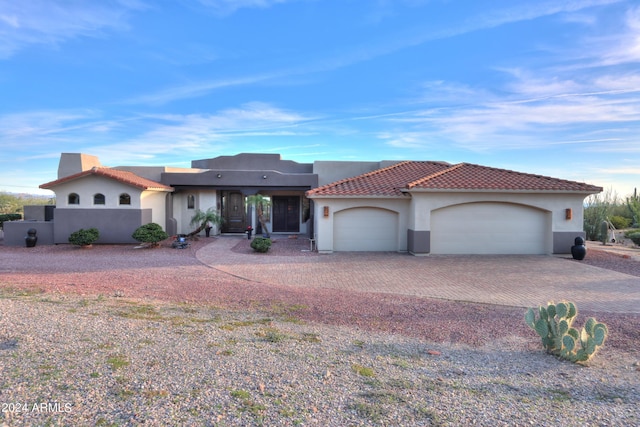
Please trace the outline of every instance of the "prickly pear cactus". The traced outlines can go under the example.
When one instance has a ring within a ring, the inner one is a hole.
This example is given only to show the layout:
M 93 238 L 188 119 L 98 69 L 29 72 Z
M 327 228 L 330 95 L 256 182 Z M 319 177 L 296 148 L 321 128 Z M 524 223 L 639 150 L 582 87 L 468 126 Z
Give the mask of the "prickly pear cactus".
M 587 362 L 604 343 L 608 334 L 608 330 L 605 324 L 597 322 L 594 318 L 588 318 L 581 332 L 574 328 L 572 324 L 577 315 L 577 308 L 573 302 L 563 302 L 556 304 L 550 302 L 547 307 L 542 306 L 538 307 L 538 316 L 533 308 L 529 308 L 525 314 L 525 323 L 534 330 L 541 338 L 543 346 L 548 353 L 556 355 L 573 362 Z

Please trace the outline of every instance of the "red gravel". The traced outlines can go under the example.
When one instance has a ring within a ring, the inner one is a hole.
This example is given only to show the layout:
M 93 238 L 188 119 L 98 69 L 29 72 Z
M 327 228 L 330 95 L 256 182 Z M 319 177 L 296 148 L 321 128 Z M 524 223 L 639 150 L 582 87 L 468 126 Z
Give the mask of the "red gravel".
M 214 305 L 236 309 L 256 309 L 270 311 L 308 321 L 356 327 L 365 330 L 390 332 L 419 337 L 429 341 L 494 346 L 502 339 L 519 337 L 534 349 L 540 346 L 535 334 L 523 323 L 523 308 L 444 301 L 398 295 L 352 292 L 330 289 L 295 289 L 246 281 L 203 265 L 195 257 L 195 251 L 212 240 L 202 239 L 183 250 L 171 249 L 169 242 L 155 249 L 136 249 L 128 245 L 97 245 L 88 251 L 67 245 L 28 248 L 0 247 L 0 287 L 37 289 L 43 292 L 117 296 Z M 606 345 L 620 349 L 640 348 L 640 316 L 589 312 L 580 312 L 580 321 L 591 315 L 608 324 L 611 334 Z M 584 263 L 639 276 L 640 263 L 599 251 L 590 251 Z M 299 250 L 307 242 L 279 239 L 266 255 L 315 256 Z M 242 241 L 232 251 L 241 253 L 248 250 L 248 241 Z
M 579 261 L 590 265 L 615 271 L 626 274 L 640 277 L 640 262 L 636 261 L 632 258 L 619 254 L 598 250 L 589 250 L 584 260 Z

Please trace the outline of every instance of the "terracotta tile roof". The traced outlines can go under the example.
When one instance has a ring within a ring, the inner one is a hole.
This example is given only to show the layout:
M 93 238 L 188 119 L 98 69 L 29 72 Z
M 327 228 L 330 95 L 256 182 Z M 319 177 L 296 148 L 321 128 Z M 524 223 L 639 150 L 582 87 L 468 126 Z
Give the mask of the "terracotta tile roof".
M 95 167 L 85 171 L 61 178 L 51 182 L 40 185 L 40 188 L 46 189 L 50 189 L 60 184 L 91 175 L 100 176 L 115 180 L 122 183 L 145 190 L 169 191 L 173 191 L 173 188 L 164 184 L 141 177 L 131 172 L 105 167 Z
M 422 161 L 404 161 L 388 167 L 376 170 L 354 177 L 345 179 L 316 188 L 308 191 L 306 195 L 322 196 L 408 196 L 401 191 L 406 187 L 407 183 L 415 181 L 427 176 L 446 169 L 451 166 L 445 162 Z
M 597 193 L 603 188 L 588 184 L 532 174 L 465 163 L 453 165 L 441 162 L 405 161 L 392 166 L 333 183 L 308 191 L 307 196 L 408 196 L 403 190 L 422 189 L 428 190 L 515 191 L 547 191 Z
M 408 184 L 406 188 L 468 190 L 507 190 L 530 191 L 594 192 L 600 192 L 603 188 L 587 184 L 545 176 L 525 173 L 466 163 L 460 163 L 449 168 L 441 173 L 428 176 Z

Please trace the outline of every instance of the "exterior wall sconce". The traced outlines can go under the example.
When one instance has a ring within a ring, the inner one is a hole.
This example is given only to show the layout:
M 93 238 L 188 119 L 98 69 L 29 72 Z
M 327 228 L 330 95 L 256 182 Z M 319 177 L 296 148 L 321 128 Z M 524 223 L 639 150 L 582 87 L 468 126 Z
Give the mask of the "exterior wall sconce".
M 566 210 L 565 208 L 565 219 L 567 220 L 571 220 L 572 218 L 572 210 L 571 208 L 567 208 Z
M 325 217 L 329 217 L 329 206 L 324 206 L 323 209 L 323 216 Z
M 263 175 L 262 177 L 263 179 L 267 179 L 267 175 Z
M 215 176 L 217 176 L 217 178 L 221 178 L 222 176 L 223 175 L 219 173 Z

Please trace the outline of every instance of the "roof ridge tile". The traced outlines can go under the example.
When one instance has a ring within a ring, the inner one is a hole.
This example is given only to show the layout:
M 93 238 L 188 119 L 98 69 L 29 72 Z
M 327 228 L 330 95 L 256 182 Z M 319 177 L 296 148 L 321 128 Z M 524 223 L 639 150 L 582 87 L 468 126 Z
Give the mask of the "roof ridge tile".
M 445 169 L 435 172 L 432 174 L 414 181 L 407 184 L 406 189 L 410 189 L 420 184 L 429 180 L 460 168 L 463 163 L 459 163 L 455 165 L 451 165 Z
M 150 189 L 159 190 L 173 190 L 173 188 L 159 182 L 146 178 L 140 176 L 132 172 L 101 166 L 95 166 L 90 169 L 85 170 L 74 174 L 63 177 L 45 184 L 40 185 L 40 188 L 44 188 L 47 189 L 53 186 L 74 180 L 75 179 L 90 175 L 97 175 L 116 180 L 116 181 L 146 190 Z
M 400 166 L 408 163 L 412 163 L 412 161 L 400 161 L 400 162 L 387 166 L 387 167 L 375 169 L 371 171 L 358 175 L 341 179 L 310 190 L 306 194 L 314 194 L 325 190 L 345 183 L 354 180 L 363 178 L 382 173 L 383 172 Z

